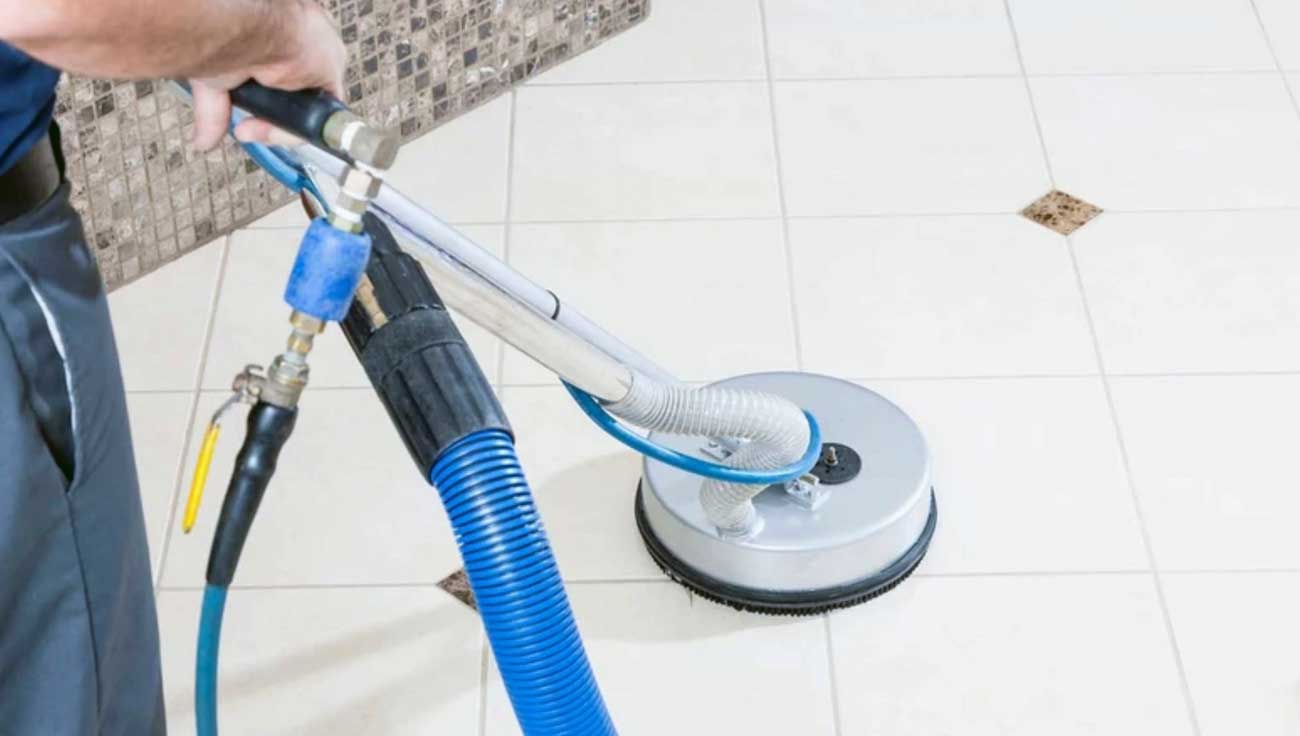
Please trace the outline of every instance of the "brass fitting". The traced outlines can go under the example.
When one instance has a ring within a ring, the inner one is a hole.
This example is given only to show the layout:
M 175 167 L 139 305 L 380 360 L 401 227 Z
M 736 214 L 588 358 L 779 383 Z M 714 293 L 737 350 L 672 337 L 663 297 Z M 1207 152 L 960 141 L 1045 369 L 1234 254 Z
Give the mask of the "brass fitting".
M 363 308 L 373 328 L 377 329 L 387 323 L 388 319 L 378 301 L 373 282 L 369 279 L 368 275 L 363 275 L 355 294 L 355 299 Z
M 260 392 L 261 399 L 286 409 L 295 407 L 308 382 L 310 370 L 306 359 L 313 346 L 315 336 L 324 329 L 325 323 L 318 319 L 294 310 L 290 317 L 292 329 L 286 345 L 286 350 L 274 358 L 268 370 Z

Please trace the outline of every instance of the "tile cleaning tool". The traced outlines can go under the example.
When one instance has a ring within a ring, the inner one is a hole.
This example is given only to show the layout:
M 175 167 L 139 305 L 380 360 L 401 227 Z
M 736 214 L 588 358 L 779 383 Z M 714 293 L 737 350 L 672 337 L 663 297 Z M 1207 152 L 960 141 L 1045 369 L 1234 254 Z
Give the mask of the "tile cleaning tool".
M 288 344 L 265 371 L 250 365 L 235 379 L 233 395 L 214 416 L 201 450 L 183 525 L 192 527 L 223 415 L 239 402 L 252 405 L 210 553 L 198 648 L 195 712 L 200 736 L 216 735 L 216 665 L 222 613 L 239 556 L 282 446 L 292 433 L 314 338 L 328 323 L 338 321 L 420 471 L 436 489 L 449 516 L 506 690 L 525 734 L 613 734 L 613 727 L 587 660 L 559 574 L 515 451 L 509 422 L 448 312 L 450 306 L 555 372 L 583 411 L 607 433 L 646 456 L 634 511 L 647 551 L 668 575 L 703 596 L 743 610 L 780 614 L 811 614 L 864 601 L 897 586 L 920 563 L 936 526 L 928 450 L 918 427 L 896 406 L 863 387 L 830 377 L 790 372 L 750 374 L 702 387 L 685 386 L 646 358 L 386 184 L 382 177 L 396 157 L 397 141 L 322 93 L 283 93 L 248 84 L 233 94 L 239 111 L 269 120 L 307 141 L 290 149 L 245 145 L 251 157 L 319 214 L 306 231 L 286 288 L 291 328 Z M 623 423 L 650 431 L 645 437 Z

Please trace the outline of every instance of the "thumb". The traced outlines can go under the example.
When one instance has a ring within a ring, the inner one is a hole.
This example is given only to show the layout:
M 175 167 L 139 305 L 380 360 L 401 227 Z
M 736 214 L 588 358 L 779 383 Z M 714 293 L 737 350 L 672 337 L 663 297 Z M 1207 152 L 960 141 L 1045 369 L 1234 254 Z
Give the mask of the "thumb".
M 192 86 L 194 117 L 194 129 L 192 141 L 195 148 L 204 151 L 210 150 L 220 143 L 228 128 L 231 114 L 231 103 L 227 92 L 195 81 Z

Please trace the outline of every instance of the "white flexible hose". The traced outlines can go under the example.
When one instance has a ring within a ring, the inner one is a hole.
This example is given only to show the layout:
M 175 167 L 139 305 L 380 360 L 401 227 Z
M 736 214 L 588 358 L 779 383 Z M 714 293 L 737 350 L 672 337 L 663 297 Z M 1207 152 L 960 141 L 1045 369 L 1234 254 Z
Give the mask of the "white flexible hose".
M 798 461 L 806 451 L 810 440 L 810 430 L 807 419 L 797 405 L 774 394 L 721 387 L 693 387 L 659 382 L 638 373 L 634 375 L 631 389 L 625 399 L 605 406 L 609 412 L 637 426 L 653 431 L 691 436 L 736 438 L 750 440 L 725 460 L 729 466 L 748 469 L 772 469 Z M 756 529 L 757 515 L 751 500 L 766 487 L 707 479 L 701 488 L 700 499 L 707 518 L 725 535 L 744 535 Z

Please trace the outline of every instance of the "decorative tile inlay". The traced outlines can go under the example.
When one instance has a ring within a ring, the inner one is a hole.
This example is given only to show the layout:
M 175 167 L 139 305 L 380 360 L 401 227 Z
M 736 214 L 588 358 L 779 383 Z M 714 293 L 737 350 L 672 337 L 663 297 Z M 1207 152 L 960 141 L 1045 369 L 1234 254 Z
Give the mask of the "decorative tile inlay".
M 127 282 L 290 201 L 294 196 L 245 158 L 233 140 L 204 155 L 189 147 L 193 113 L 155 81 L 115 82 L 66 76 L 60 87 L 55 117 L 61 126 L 74 207 L 81 213 L 91 245 L 110 289 Z M 349 50 L 345 98 L 350 105 L 373 123 L 397 128 L 408 141 L 504 92 L 509 87 L 594 46 L 646 17 L 650 0 L 324 0 L 337 21 Z
M 477 611 L 476 601 L 465 570 L 463 568 L 454 572 L 439 582 L 438 586 L 469 607 Z
M 1053 190 L 1026 207 L 1020 214 L 1027 218 L 1063 235 L 1068 235 L 1086 224 L 1102 212 L 1101 208 L 1058 190 Z

